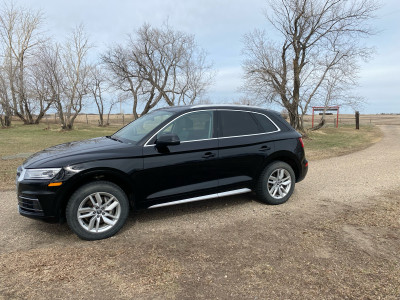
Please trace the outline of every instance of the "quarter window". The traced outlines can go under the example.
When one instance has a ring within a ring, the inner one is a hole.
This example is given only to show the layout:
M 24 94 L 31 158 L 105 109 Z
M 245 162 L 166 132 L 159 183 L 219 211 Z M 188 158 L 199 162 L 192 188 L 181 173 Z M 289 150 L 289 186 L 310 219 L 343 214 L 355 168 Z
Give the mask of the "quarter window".
M 213 111 L 200 111 L 186 114 L 178 118 L 172 122 L 166 127 L 157 134 L 157 138 L 158 137 L 163 134 L 169 133 L 173 133 L 177 135 L 181 141 L 187 141 L 207 139 L 212 138 L 213 132 Z
M 256 119 L 262 128 L 263 130 L 263 132 L 272 132 L 278 130 L 278 128 L 264 115 L 256 113 L 255 113 L 253 114 L 252 114 Z

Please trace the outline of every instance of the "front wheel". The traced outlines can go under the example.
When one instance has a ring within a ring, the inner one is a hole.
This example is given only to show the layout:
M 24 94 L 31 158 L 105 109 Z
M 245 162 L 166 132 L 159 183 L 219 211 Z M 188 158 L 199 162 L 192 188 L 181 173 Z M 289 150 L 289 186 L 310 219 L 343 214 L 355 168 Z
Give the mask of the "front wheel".
M 256 188 L 256 193 L 260 201 L 269 204 L 276 205 L 281 204 L 287 201 L 293 193 L 295 185 L 295 175 L 293 169 L 286 162 L 276 161 L 266 167 L 261 174 L 258 181 Z
M 87 240 L 95 240 L 104 239 L 112 236 L 118 232 L 124 224 L 129 214 L 129 203 L 126 195 L 121 188 L 111 182 L 101 181 L 97 181 L 85 185 L 79 188 L 71 197 L 67 205 L 66 212 L 66 217 L 69 227 L 81 238 Z

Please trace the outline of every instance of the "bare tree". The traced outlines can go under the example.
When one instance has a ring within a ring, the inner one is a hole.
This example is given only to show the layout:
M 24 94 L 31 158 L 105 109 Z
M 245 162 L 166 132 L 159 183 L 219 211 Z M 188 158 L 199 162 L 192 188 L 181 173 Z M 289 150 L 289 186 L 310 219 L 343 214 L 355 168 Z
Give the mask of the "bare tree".
M 29 80 L 31 79 L 29 74 L 32 62 L 33 54 L 37 48 L 44 43 L 43 34 L 40 30 L 43 22 L 42 12 L 15 6 L 13 3 L 8 4 L 4 3 L 0 12 L 0 38 L 2 42 L 2 57 L 3 71 L 1 75 L 6 82 L 6 86 L 8 97 L 2 99 L 2 105 L 7 117 L 11 112 L 17 116 L 26 124 L 38 123 L 44 114 L 47 106 L 40 102 L 40 97 L 32 97 L 32 93 L 28 91 Z M 38 114 L 35 119 L 34 113 Z M 6 99 L 9 103 L 5 103 Z
M 49 97 L 49 101 L 53 104 L 57 111 L 63 127 L 64 129 L 66 127 L 65 120 L 63 112 L 63 92 L 65 84 L 65 77 L 63 73 L 62 62 L 62 50 L 60 45 L 52 42 L 48 42 L 45 46 L 40 47 L 36 54 L 37 60 L 37 68 L 38 76 L 41 76 L 43 87 L 42 93 Z
M 91 78 L 90 87 L 90 91 L 95 101 L 98 110 L 99 116 L 99 126 L 104 126 L 109 125 L 109 117 L 112 109 L 115 104 L 119 102 L 119 100 L 116 96 L 111 98 L 106 96 L 105 94 L 109 89 L 105 71 L 100 65 L 92 67 L 90 76 Z M 107 103 L 108 107 L 107 119 L 108 120 L 104 121 L 104 115 L 107 109 Z
M 112 82 L 117 89 L 130 93 L 133 100 L 133 114 L 136 119 L 139 115 L 138 109 L 141 104 L 142 108 L 140 115 L 145 114 L 163 100 L 168 105 L 191 104 L 203 94 L 212 81 L 213 75 L 211 71 L 211 65 L 206 62 L 206 54 L 196 46 L 193 36 L 172 29 L 167 25 L 161 28 L 154 28 L 145 23 L 134 35 L 130 35 L 126 45 L 118 45 L 109 49 L 101 58 L 113 75 Z
M 368 37 L 374 31 L 367 25 L 380 5 L 375 0 L 268 0 L 269 12 L 266 17 L 278 34 L 279 38 L 275 41 L 267 35 L 265 31 L 257 30 L 244 36 L 244 54 L 246 58 L 243 64 L 245 75 L 245 89 L 249 92 L 265 102 L 274 102 L 283 106 L 288 112 L 291 125 L 300 131 L 304 131 L 303 117 L 311 102 L 324 102 L 326 106 L 334 100 L 338 103 L 342 102 L 340 98 L 327 95 L 329 88 L 332 96 L 334 90 L 342 90 L 340 94 L 345 95 L 349 92 L 348 88 L 356 81 L 360 59 L 368 59 L 371 49 L 360 43 L 361 39 Z M 357 98 L 346 97 L 354 102 Z M 339 74 L 340 80 L 335 79 Z
M 1 127 L 7 127 L 11 126 L 11 120 L 12 114 L 11 103 L 9 97 L 9 92 L 8 83 L 6 79 L 4 67 L 0 67 L 0 119 Z
M 62 76 L 62 82 L 60 78 L 60 83 L 62 86 L 62 95 L 57 100 L 56 107 L 62 124 L 62 128 L 69 130 L 73 128 L 74 121 L 81 111 L 84 105 L 84 101 L 86 97 L 90 92 L 89 86 L 90 84 L 90 73 L 91 67 L 87 61 L 88 50 L 91 48 L 88 37 L 84 31 L 84 27 L 81 25 L 76 27 L 61 49 L 60 59 Z
M 139 68 L 134 62 L 133 64 L 129 54 L 129 50 L 120 45 L 119 45 L 108 50 L 107 53 L 102 56 L 102 61 L 104 62 L 111 74 L 110 81 L 116 90 L 129 94 L 132 98 L 133 101 L 132 112 L 136 120 L 139 116 L 138 111 L 138 107 L 140 100 L 147 103 L 151 106 L 154 98 L 154 93 L 148 96 L 144 87 L 145 85 L 143 80 L 139 75 L 140 73 Z M 146 98 L 148 99 L 141 99 Z

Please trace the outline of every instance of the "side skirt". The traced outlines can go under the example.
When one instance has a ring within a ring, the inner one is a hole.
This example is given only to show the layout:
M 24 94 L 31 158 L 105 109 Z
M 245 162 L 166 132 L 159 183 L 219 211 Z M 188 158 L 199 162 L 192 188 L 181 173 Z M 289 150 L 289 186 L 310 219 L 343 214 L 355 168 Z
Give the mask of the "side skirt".
M 246 193 L 251 192 L 251 189 L 245 188 L 241 188 L 243 189 L 239 189 L 225 192 L 212 194 L 203 196 L 190 198 L 181 200 L 164 203 L 154 205 L 149 207 L 150 208 L 155 208 L 169 206 L 173 205 L 186 203 L 191 202 L 200 201 L 215 198 L 217 198 L 229 196 Z

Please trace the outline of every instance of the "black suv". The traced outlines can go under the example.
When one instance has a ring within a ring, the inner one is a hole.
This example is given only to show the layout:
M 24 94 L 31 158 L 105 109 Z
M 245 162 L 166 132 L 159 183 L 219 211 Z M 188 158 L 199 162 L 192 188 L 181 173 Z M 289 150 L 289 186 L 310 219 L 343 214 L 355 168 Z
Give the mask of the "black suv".
M 270 204 L 282 204 L 293 194 L 295 183 L 305 178 L 308 168 L 301 136 L 276 112 L 255 107 L 218 105 L 214 106 L 189 106 L 158 109 L 132 122 L 110 136 L 63 144 L 46 149 L 31 156 L 17 169 L 17 184 L 19 211 L 21 215 L 36 218 L 59 220 L 65 217 L 70 227 L 80 238 L 91 240 L 107 238 L 117 233 L 127 219 L 130 207 L 139 208 L 151 208 L 254 191 L 261 201 Z

